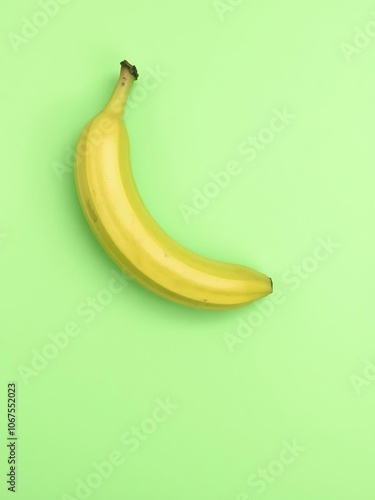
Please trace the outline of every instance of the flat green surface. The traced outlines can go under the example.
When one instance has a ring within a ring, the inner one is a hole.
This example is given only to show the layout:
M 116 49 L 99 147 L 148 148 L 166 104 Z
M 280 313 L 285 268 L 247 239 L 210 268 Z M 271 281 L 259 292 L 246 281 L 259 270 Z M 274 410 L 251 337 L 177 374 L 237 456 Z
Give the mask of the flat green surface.
M 0 271 L 1 275 L 0 498 L 12 498 L 7 489 L 7 383 L 17 383 L 17 497 L 21 500 L 59 499 L 142 500 L 374 500 L 375 445 L 374 234 L 375 4 L 365 0 L 263 1 L 95 1 L 71 0 L 64 3 L 21 0 L 4 4 L 1 19 L 1 87 Z M 141 76 L 134 88 L 126 117 L 137 184 L 147 206 L 164 229 L 187 247 L 210 257 L 249 265 L 273 277 L 276 292 L 269 298 L 242 309 L 226 312 L 192 310 L 164 301 L 120 275 L 117 295 L 108 291 L 117 271 L 88 229 L 77 200 L 72 171 L 72 154 L 80 129 L 106 102 L 118 77 L 119 62 L 125 58 L 137 65 Z

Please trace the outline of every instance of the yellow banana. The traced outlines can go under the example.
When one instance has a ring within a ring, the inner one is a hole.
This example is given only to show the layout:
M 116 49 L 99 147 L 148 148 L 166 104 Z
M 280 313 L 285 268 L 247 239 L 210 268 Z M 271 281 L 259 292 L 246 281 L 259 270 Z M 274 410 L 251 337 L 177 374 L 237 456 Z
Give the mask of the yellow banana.
M 78 141 L 75 159 L 75 177 L 78 195 L 83 211 L 92 230 L 103 247 L 116 264 L 125 272 L 147 288 L 165 298 L 187 306 L 205 309 L 228 309 L 239 307 L 266 296 L 272 292 L 272 280 L 263 274 L 244 266 L 220 262 L 200 256 L 182 246 L 165 233 L 152 217 L 145 206 L 139 194 L 133 177 L 130 160 L 129 139 L 123 119 L 124 109 L 130 89 L 138 76 L 137 68 L 124 60 L 121 64 L 120 77 L 112 96 L 103 110 L 86 125 Z

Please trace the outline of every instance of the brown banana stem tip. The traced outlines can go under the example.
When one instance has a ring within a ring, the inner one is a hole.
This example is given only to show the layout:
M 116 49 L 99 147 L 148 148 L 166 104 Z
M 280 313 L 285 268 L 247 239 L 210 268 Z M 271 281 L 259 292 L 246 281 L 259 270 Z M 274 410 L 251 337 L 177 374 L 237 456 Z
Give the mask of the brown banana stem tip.
M 134 76 L 135 80 L 137 80 L 139 76 L 139 74 L 135 65 L 130 64 L 127 60 L 124 60 L 120 63 L 122 68 L 126 67 L 127 68 L 129 69 L 130 73 Z

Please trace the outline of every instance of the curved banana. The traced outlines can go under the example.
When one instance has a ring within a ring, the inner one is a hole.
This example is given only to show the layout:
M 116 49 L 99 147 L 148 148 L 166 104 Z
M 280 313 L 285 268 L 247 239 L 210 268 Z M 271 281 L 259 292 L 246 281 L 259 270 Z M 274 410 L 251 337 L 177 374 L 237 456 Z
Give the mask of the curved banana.
M 272 293 L 272 280 L 266 276 L 245 266 L 223 263 L 200 256 L 187 249 L 175 241 L 165 233 L 148 212 L 138 192 L 131 169 L 128 134 L 123 119 L 124 109 L 129 92 L 138 75 L 136 68 L 123 60 L 119 80 L 112 96 L 105 108 L 86 125 L 78 141 L 75 159 L 75 178 L 79 198 L 83 211 L 92 230 L 103 247 L 116 264 L 125 272 L 148 289 L 168 299 L 187 306 L 205 309 L 229 309 L 242 306 Z

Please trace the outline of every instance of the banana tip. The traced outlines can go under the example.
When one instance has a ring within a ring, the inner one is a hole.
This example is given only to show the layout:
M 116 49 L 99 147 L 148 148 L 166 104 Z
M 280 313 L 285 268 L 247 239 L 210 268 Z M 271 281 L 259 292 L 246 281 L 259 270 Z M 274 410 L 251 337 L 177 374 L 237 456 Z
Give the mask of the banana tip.
M 271 286 L 271 294 L 273 291 L 273 282 L 272 278 L 269 278 Z
M 127 60 L 124 60 L 120 62 L 122 68 L 126 67 L 127 68 L 128 68 L 130 73 L 134 76 L 135 80 L 137 80 L 139 76 L 138 70 L 137 69 L 135 65 L 130 64 Z

